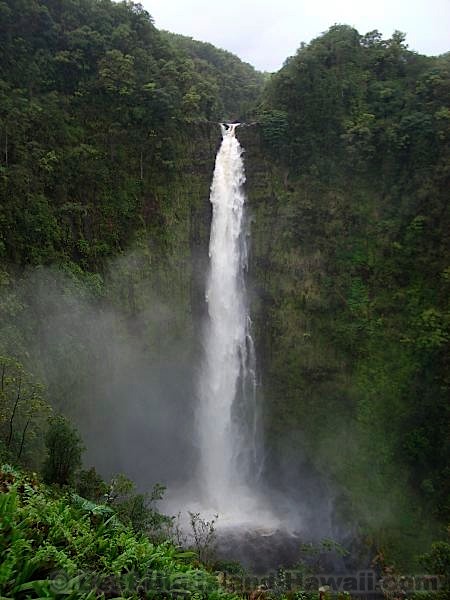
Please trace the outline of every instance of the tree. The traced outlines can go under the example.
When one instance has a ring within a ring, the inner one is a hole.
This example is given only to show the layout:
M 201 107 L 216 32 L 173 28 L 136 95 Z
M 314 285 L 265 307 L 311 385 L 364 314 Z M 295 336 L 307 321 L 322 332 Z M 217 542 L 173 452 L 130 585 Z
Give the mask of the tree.
M 94 467 L 89 468 L 91 469 L 80 471 L 77 478 L 76 488 L 78 493 L 84 498 L 92 501 L 99 502 L 103 500 L 108 491 L 108 487 Z
M 44 480 L 48 483 L 55 483 L 59 485 L 68 485 L 73 482 L 76 472 L 81 466 L 82 462 L 81 458 L 84 448 L 79 434 L 66 418 L 62 416 L 57 416 L 49 419 L 49 428 L 45 438 L 48 454 L 44 464 L 43 470 Z
M 21 460 L 34 449 L 33 442 L 41 433 L 45 419 L 51 410 L 50 406 L 43 397 L 44 386 L 33 377 L 24 367 L 21 363 L 12 358 L 5 356 L 0 356 L 0 439 L 8 455 L 16 459 Z
M 173 518 L 160 513 L 155 504 L 164 497 L 165 487 L 159 483 L 155 484 L 150 494 L 144 493 L 136 493 L 135 484 L 123 474 L 118 474 L 111 481 L 109 487 L 105 496 L 107 504 L 113 507 L 122 522 L 132 527 L 134 531 L 145 531 L 152 539 L 159 539 L 163 531 L 172 525 Z

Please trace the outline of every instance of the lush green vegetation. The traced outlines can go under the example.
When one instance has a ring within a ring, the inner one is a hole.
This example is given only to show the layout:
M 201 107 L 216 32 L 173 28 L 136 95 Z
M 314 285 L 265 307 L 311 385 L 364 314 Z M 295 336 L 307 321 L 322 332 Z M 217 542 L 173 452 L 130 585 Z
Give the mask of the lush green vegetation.
M 255 194 L 257 247 L 254 266 L 264 302 L 261 313 L 263 321 L 262 350 L 267 359 L 268 411 L 267 420 L 275 445 L 283 448 L 283 439 L 296 439 L 316 463 L 348 489 L 347 515 L 361 514 L 375 546 L 396 551 L 400 562 L 419 549 L 425 538 L 449 520 L 449 364 L 450 314 L 448 276 L 450 251 L 448 190 L 450 170 L 450 57 L 426 58 L 409 51 L 400 32 L 385 41 L 376 31 L 363 36 L 348 26 L 333 26 L 327 33 L 300 49 L 269 82 L 260 114 L 263 142 L 277 165 L 266 177 L 259 169 L 253 177 L 267 179 Z M 271 229 L 270 244 L 265 233 Z
M 195 578 L 212 581 L 191 556 L 141 535 L 162 525 L 156 512 L 145 512 L 162 490 L 147 499 L 122 478 L 107 487 L 94 470 L 78 472 L 82 444 L 70 423 L 58 416 L 48 421 L 52 410 L 78 416 L 94 405 L 107 414 L 98 392 L 116 364 L 108 333 L 113 330 L 115 340 L 135 341 L 140 353 L 127 355 L 124 368 L 132 373 L 136 354 L 144 362 L 171 356 L 171 343 L 183 340 L 185 356 L 195 355 L 195 328 L 203 309 L 203 277 L 209 221 L 208 190 L 218 136 L 215 121 L 226 118 L 258 121 L 258 125 L 241 130 L 246 159 L 252 228 L 251 276 L 255 290 L 254 312 L 259 358 L 263 374 L 268 478 L 288 461 L 295 468 L 300 454 L 336 489 L 335 518 L 350 527 L 372 552 L 401 567 L 417 564 L 417 557 L 426 552 L 429 569 L 444 574 L 448 566 L 449 460 L 450 218 L 448 200 L 450 172 L 450 56 L 424 57 L 409 51 L 400 32 L 385 41 L 376 31 L 363 35 L 346 26 L 336 26 L 297 52 L 265 85 L 263 76 L 227 52 L 189 38 L 158 31 L 139 4 L 101 0 L 0 0 L 0 456 L 9 462 L 42 472 L 48 483 L 75 486 L 79 494 L 95 502 L 111 497 L 106 510 L 61 490 L 48 488 L 15 472 L 3 471 L 2 480 L 1 583 L 5 598 L 50 594 L 49 572 L 62 567 L 75 578 L 79 570 L 107 577 L 132 572 L 143 578 L 149 565 L 191 585 Z M 79 333 L 89 329 L 102 343 L 90 346 Z
M 255 101 L 261 94 L 264 81 L 262 75 L 249 65 L 240 61 L 231 53 L 217 48 L 209 43 L 200 42 L 188 37 L 163 31 L 164 36 L 174 48 L 178 50 L 184 57 L 188 56 L 196 72 L 199 76 L 199 86 L 205 87 L 209 85 L 209 89 L 204 89 L 202 101 L 200 95 L 200 89 L 194 88 L 191 93 L 199 97 L 197 102 L 206 103 L 210 108 L 205 108 L 205 115 L 210 109 L 211 119 L 232 121 L 241 119 L 255 109 Z
M 69 491 L 56 493 L 36 480 L 5 466 L 0 472 L 0 589 L 1 597 L 15 600 L 29 598 L 65 598 L 85 600 L 111 598 L 137 599 L 142 598 L 169 598 L 185 595 L 196 599 L 204 598 L 231 599 L 236 596 L 221 591 L 216 578 L 198 564 L 195 553 L 182 551 L 169 542 L 152 543 L 148 537 L 135 533 L 121 521 L 118 514 L 109 506 L 92 503 Z
M 170 202 L 167 188 L 177 180 L 177 170 L 188 154 L 189 123 L 223 119 L 223 110 L 257 100 L 263 78 L 230 54 L 192 43 L 193 53 L 177 50 L 178 44 L 156 30 L 148 14 L 136 3 L 28 0 L 23 2 L 1 1 L 0 39 L 2 54 L 0 95 L 1 189 L 2 257 L 16 264 L 48 264 L 54 261 L 74 262 L 91 270 L 99 270 L 105 258 L 124 249 L 145 220 L 152 229 L 154 237 L 164 239 L 167 234 L 158 209 L 161 202 Z M 223 66 L 231 71 L 232 86 L 223 80 Z M 245 76 L 247 80 L 242 87 L 236 78 Z

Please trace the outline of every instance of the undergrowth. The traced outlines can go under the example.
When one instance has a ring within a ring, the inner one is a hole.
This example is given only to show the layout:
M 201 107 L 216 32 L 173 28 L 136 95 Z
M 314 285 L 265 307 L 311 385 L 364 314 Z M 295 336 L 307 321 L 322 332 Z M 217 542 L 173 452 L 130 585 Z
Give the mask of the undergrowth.
M 222 590 L 216 578 L 199 563 L 195 552 L 180 551 L 170 542 L 152 543 L 146 535 L 134 533 L 132 528 L 122 523 L 113 509 L 84 499 L 70 491 L 58 491 L 8 466 L 3 466 L 0 474 L 0 600 L 16 600 L 42 598 L 64 598 L 69 600 L 165 598 L 184 597 L 198 600 L 202 598 L 232 600 L 238 597 Z

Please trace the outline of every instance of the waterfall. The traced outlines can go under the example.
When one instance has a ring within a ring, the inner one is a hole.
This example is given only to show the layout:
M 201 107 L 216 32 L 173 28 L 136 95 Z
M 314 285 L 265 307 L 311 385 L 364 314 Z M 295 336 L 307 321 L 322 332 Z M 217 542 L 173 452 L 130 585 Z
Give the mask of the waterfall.
M 221 125 L 223 139 L 216 158 L 210 198 L 213 209 L 209 250 L 210 264 L 206 292 L 208 319 L 204 329 L 204 356 L 198 384 L 199 404 L 197 414 L 198 431 L 200 443 L 200 492 L 203 504 L 221 513 L 230 513 L 242 508 L 244 498 L 251 498 L 250 488 L 258 469 L 258 431 L 257 422 L 255 356 L 247 298 L 245 280 L 247 265 L 247 251 L 244 184 L 245 178 L 243 150 L 235 134 L 237 124 Z

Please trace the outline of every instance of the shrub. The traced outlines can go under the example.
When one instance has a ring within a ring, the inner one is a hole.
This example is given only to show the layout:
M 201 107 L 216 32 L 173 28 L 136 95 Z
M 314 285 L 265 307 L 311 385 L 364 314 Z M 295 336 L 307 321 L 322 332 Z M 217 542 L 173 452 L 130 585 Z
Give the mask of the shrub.
M 49 483 L 55 483 L 62 486 L 71 484 L 74 480 L 76 472 L 82 466 L 81 457 L 84 449 L 82 445 L 80 436 L 76 430 L 64 416 L 57 416 L 49 419 L 49 427 L 45 439 L 48 454 L 43 467 L 44 482 Z

